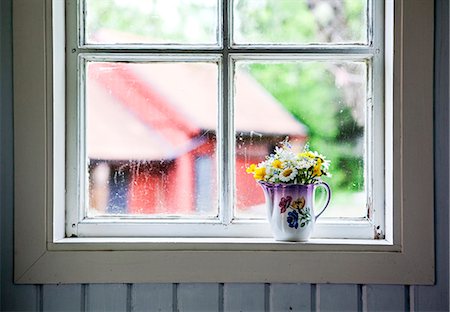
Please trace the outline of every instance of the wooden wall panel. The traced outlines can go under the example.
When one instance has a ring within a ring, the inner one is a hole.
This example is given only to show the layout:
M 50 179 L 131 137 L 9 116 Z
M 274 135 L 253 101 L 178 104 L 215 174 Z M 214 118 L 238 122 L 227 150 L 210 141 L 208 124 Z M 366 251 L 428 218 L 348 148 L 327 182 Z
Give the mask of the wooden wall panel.
M 127 306 L 130 306 L 127 303 L 127 284 L 90 284 L 86 286 L 86 311 L 98 312 L 105 311 L 105 312 L 112 311 L 127 311 Z
M 266 295 L 266 284 L 237 284 L 231 283 L 224 285 L 224 311 L 230 312 L 233 311 L 249 312 L 252 311 L 263 311 L 267 310 Z
M 270 299 L 269 303 L 270 307 L 270 311 L 306 311 L 311 310 L 315 302 L 311 302 L 312 295 L 311 290 L 311 284 L 270 284 Z
M 39 311 L 41 303 L 42 303 L 41 298 L 39 291 L 39 286 L 35 285 L 14 285 L 12 283 L 2 287 L 2 306 L 0 311 Z M 11 275 L 11 280 L 12 282 L 12 273 Z M 4 278 L 3 275 L 2 273 L 2 278 Z
M 409 310 L 409 287 L 401 285 L 368 285 L 363 288 L 364 300 L 363 304 L 365 310 L 372 312 L 376 312 L 377 311 L 381 312 L 398 311 L 402 311 Z
M 321 284 L 317 286 L 317 295 L 316 293 L 317 306 L 316 307 L 318 311 L 362 311 L 361 285 L 353 285 L 347 284 L 343 285 L 325 284 Z
M 173 311 L 173 292 L 174 284 L 133 284 L 131 292 L 131 304 L 130 311 L 136 312 L 151 311 L 159 311 L 164 312 L 169 311 Z
M 84 292 L 82 292 L 82 286 L 77 284 L 73 285 L 71 284 L 69 285 L 43 285 L 42 298 L 42 303 L 43 311 L 52 311 L 56 312 L 69 311 L 81 311 L 84 304 Z
M 203 312 L 201 311 L 210 312 L 219 311 L 219 305 L 221 305 L 221 296 L 220 292 L 222 287 L 218 284 L 211 284 L 207 283 L 197 284 L 179 284 L 177 292 L 177 304 L 179 312 Z

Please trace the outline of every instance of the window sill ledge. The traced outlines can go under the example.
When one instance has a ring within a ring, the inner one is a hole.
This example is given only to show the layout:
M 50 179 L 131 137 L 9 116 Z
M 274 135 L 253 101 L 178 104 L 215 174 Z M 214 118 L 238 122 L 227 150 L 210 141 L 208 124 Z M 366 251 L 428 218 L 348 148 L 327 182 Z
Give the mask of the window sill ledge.
M 395 245 L 386 240 L 381 239 L 377 240 L 359 239 L 311 239 L 305 242 L 290 242 L 276 241 L 272 238 L 165 238 L 161 238 L 110 237 L 106 238 L 65 238 L 48 244 L 48 249 L 55 251 L 97 251 L 101 250 L 118 251 L 221 251 L 294 251 L 298 252 L 305 251 L 344 251 L 397 252 L 401 251 L 401 246 Z

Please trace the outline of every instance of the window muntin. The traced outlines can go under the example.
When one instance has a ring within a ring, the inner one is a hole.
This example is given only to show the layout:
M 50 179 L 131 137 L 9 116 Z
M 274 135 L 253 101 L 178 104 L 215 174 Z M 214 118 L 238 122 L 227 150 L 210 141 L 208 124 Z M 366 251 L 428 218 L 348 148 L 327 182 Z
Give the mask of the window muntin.
M 217 47 L 213 48 L 200 44 L 178 44 L 145 43 L 140 46 L 135 44 L 86 45 L 83 41 L 83 29 L 79 35 L 67 34 L 71 41 L 79 46 L 79 51 L 84 55 L 81 59 L 100 53 L 111 61 L 119 54 L 126 56 L 128 63 L 138 59 L 142 62 L 156 61 L 170 63 L 179 61 L 178 49 L 185 54 L 183 61 L 194 60 L 208 53 L 221 60 L 218 68 L 219 98 L 218 105 L 219 119 L 217 133 L 218 147 L 217 153 L 218 169 L 217 174 L 219 207 L 217 219 L 208 221 L 196 215 L 192 216 L 180 213 L 172 215 L 144 216 L 143 221 L 148 222 L 153 229 L 140 230 L 132 218 L 124 218 L 123 214 L 111 220 L 112 215 L 105 217 L 86 218 L 85 212 L 88 190 L 84 194 L 73 194 L 78 191 L 72 187 L 72 198 L 83 198 L 75 205 L 69 202 L 68 222 L 67 235 L 90 236 L 156 236 L 246 236 L 253 237 L 257 231 L 259 235 L 270 237 L 267 225 L 263 221 L 264 212 L 260 211 L 255 214 L 248 214 L 233 207 L 238 203 L 240 190 L 235 188 L 239 183 L 235 173 L 239 169 L 232 154 L 237 151 L 234 136 L 235 116 L 233 91 L 236 87 L 233 80 L 235 71 L 234 62 L 244 50 L 237 45 L 226 46 L 233 36 L 233 15 L 228 21 L 225 8 L 230 12 L 235 7 L 232 0 L 225 7 L 219 5 L 220 17 L 217 23 L 224 26 L 218 37 L 223 39 Z M 373 227 L 380 224 L 379 219 L 384 219 L 382 193 L 377 193 L 380 205 L 377 209 L 378 219 L 374 218 L 373 194 L 372 184 L 374 179 L 383 185 L 384 174 L 379 172 L 375 178 L 372 174 L 375 161 L 377 166 L 383 166 L 384 159 L 372 157 L 374 145 L 383 146 L 382 136 L 374 134 L 373 125 L 383 127 L 382 103 L 383 83 L 382 65 L 383 45 L 382 26 L 372 32 L 373 11 L 381 12 L 383 3 L 368 1 L 360 15 L 366 16 L 367 38 L 373 38 L 364 45 L 347 44 L 315 44 L 306 46 L 302 42 L 291 44 L 284 49 L 275 44 L 249 44 L 244 47 L 247 56 L 254 55 L 253 59 L 247 57 L 246 61 L 256 62 L 262 58 L 265 62 L 289 60 L 292 64 L 306 58 L 312 61 L 323 61 L 354 62 L 357 58 L 367 64 L 366 72 L 367 76 L 363 78 L 366 96 L 364 103 L 359 104 L 366 112 L 365 117 L 364 142 L 367 147 L 364 151 L 363 162 L 356 163 L 364 180 L 365 195 L 359 201 L 358 206 L 363 213 L 350 219 L 341 214 L 329 215 L 340 218 L 321 219 L 316 230 L 317 237 L 368 238 L 373 237 Z M 78 133 L 80 141 L 84 142 L 84 120 L 79 120 L 77 125 L 69 125 L 72 133 Z M 73 21 L 80 20 L 79 25 L 85 25 L 83 12 L 89 16 L 83 1 L 79 0 L 79 5 L 84 10 L 78 10 L 78 15 L 67 18 Z M 79 180 L 86 190 L 90 181 L 80 173 Z M 379 112 L 374 119 L 371 108 L 376 100 Z M 68 63 L 75 64 L 73 60 L 80 52 L 72 50 Z M 73 76 L 67 79 L 73 83 L 68 87 L 76 90 L 78 84 L 74 84 Z M 351 230 L 345 229 L 349 222 L 358 222 Z M 81 61 L 77 64 L 83 73 L 85 63 Z M 376 14 L 377 22 L 382 21 L 382 15 Z M 79 110 L 83 113 L 84 107 L 81 99 Z M 79 163 L 79 169 L 87 168 L 86 164 Z M 223 226 L 208 226 L 209 221 Z M 193 183 L 198 186 L 200 181 L 195 178 Z M 196 162 L 194 168 L 204 168 Z M 374 72 L 378 73 L 376 79 L 372 79 Z M 372 90 L 378 90 L 373 97 Z M 168 225 L 163 230 L 161 224 Z M 202 202 L 195 199 L 196 204 Z M 82 148 L 77 150 L 84 153 Z M 122 230 L 113 227 L 119 226 Z M 202 188 L 201 193 L 206 193 Z M 101 57 L 98 61 L 104 61 Z

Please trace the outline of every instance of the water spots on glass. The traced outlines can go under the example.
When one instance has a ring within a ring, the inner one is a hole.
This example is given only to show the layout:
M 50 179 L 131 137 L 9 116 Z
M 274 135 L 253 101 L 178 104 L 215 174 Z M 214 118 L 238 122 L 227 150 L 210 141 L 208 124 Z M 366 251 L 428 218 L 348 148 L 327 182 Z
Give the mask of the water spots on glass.
M 217 112 L 217 63 L 145 63 L 89 62 L 87 66 L 86 99 L 86 133 L 87 153 L 89 160 L 87 170 L 89 182 L 88 200 L 89 204 L 88 217 L 132 215 L 136 217 L 151 218 L 195 217 L 210 218 L 218 215 L 217 195 L 217 159 L 216 152 Z
M 364 187 L 365 169 L 365 153 L 364 148 L 367 93 L 367 64 L 363 62 L 294 61 L 276 62 L 238 61 L 236 65 L 235 112 L 236 138 L 236 204 L 235 215 L 239 218 L 265 218 L 264 204 L 265 200 L 262 192 L 251 176 L 246 173 L 246 168 L 252 164 L 256 164 L 264 160 L 266 155 L 272 153 L 276 145 L 288 136 L 294 148 L 300 152 L 307 141 L 312 149 L 319 150 L 332 161 L 331 173 L 333 177 L 327 180 L 333 190 L 333 201 L 325 213 L 324 217 L 360 217 L 365 215 L 366 200 Z M 240 99 L 249 91 L 249 78 L 256 80 L 264 89 L 268 97 L 252 97 L 257 106 L 250 109 L 248 103 Z

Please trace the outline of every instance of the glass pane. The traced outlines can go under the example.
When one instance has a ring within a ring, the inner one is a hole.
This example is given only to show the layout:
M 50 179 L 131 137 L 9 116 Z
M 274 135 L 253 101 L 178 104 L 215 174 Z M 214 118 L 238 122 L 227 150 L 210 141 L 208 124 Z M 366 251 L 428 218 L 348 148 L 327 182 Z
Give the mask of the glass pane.
M 234 0 L 234 43 L 241 44 L 264 43 L 287 44 L 360 43 L 367 44 L 367 0 L 245 0 Z
M 216 144 L 217 114 L 217 89 L 218 69 L 216 63 L 133 63 L 111 62 L 87 62 L 86 99 L 86 146 L 88 161 L 87 171 L 89 184 L 88 197 L 89 207 L 88 216 L 95 216 L 113 214 L 124 214 L 151 217 L 192 216 L 199 217 L 214 217 L 218 215 L 217 194 Z
M 86 27 L 85 32 L 86 42 L 91 44 L 216 44 L 218 40 L 218 5 L 216 0 L 145 0 L 85 0 L 86 14 L 85 13 Z
M 367 66 L 365 62 L 328 62 L 323 61 L 255 62 L 240 61 L 236 63 L 235 82 L 236 173 L 236 216 L 240 218 L 265 218 L 264 197 L 261 189 L 250 174 L 246 173 L 246 168 L 251 164 L 257 164 L 265 159 L 265 156 L 273 152 L 275 146 L 288 135 L 294 148 L 300 152 L 308 141 L 311 150 L 319 152 L 331 161 L 330 171 L 332 178 L 323 178 L 331 186 L 333 193 L 331 204 L 323 216 L 332 217 L 361 217 L 366 215 L 364 138 L 366 129 L 365 120 L 367 74 Z

